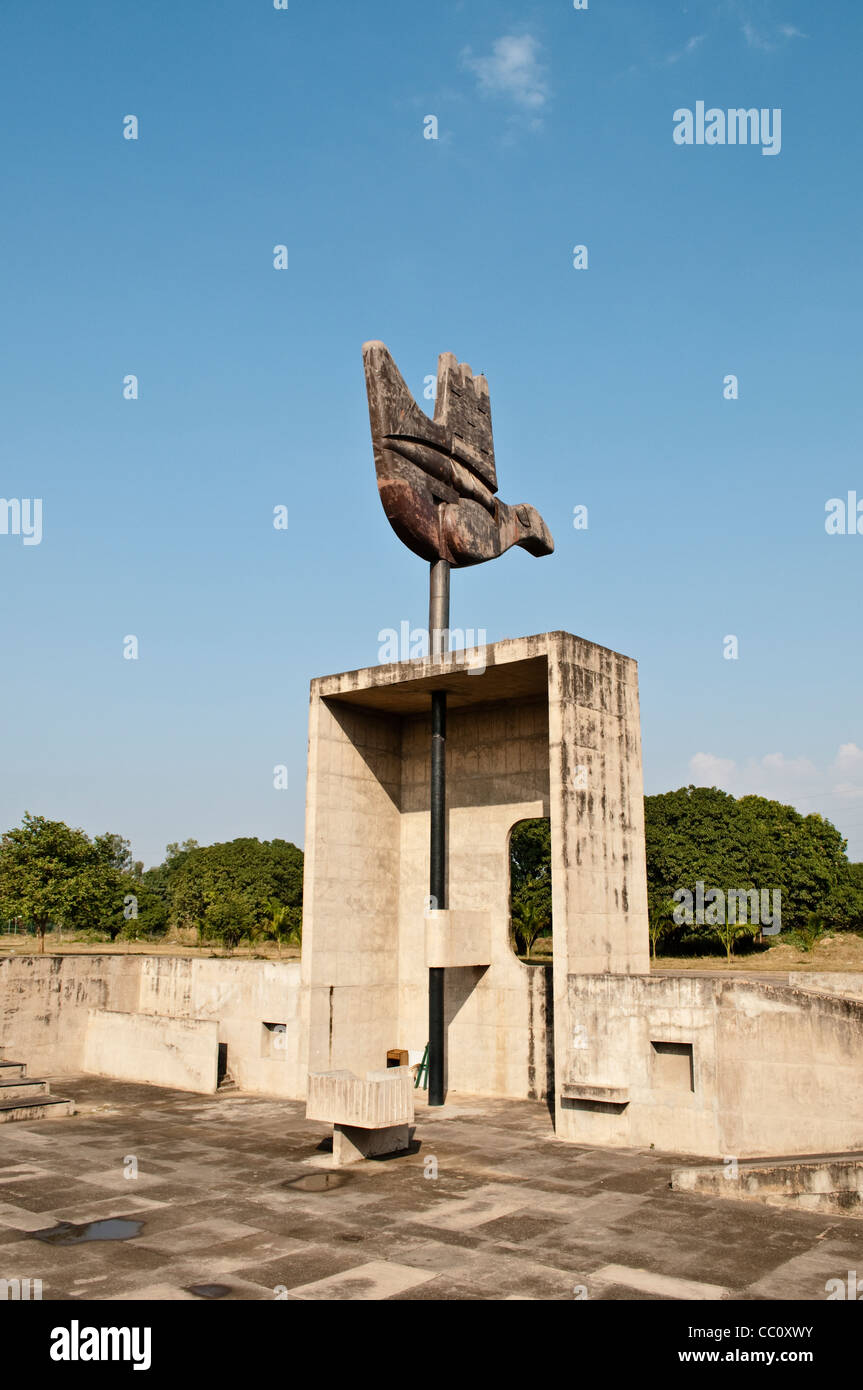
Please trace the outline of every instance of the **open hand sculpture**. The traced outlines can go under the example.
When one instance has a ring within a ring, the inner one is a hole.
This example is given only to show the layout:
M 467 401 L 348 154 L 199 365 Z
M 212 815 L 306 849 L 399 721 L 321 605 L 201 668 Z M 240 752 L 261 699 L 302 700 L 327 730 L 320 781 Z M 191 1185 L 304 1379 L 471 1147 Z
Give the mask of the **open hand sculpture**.
M 384 343 L 372 341 L 363 345 L 363 351 L 376 473 L 383 508 L 396 534 L 409 549 L 431 563 L 444 559 L 453 567 L 468 567 L 496 557 L 516 544 L 537 556 L 551 554 L 555 548 L 550 532 L 538 512 L 530 505 L 508 505 L 496 499 L 497 481 L 487 380 L 447 352 L 439 356 L 434 418 L 430 418 L 416 403 Z

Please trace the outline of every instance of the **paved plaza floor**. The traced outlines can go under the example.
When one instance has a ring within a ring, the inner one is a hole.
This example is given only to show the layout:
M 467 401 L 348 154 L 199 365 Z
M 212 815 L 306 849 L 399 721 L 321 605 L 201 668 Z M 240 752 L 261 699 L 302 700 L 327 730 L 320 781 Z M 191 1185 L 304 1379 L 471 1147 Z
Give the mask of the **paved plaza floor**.
M 412 1152 L 335 1171 L 326 1168 L 327 1127 L 304 1119 L 304 1104 L 231 1092 L 202 1096 L 90 1077 L 63 1077 L 51 1089 L 75 1100 L 79 1113 L 69 1118 L 9 1124 L 0 1128 L 0 1278 L 42 1279 L 44 1300 L 349 1300 L 627 1300 L 638 1299 L 825 1300 L 827 1281 L 863 1268 L 863 1220 L 806 1213 L 670 1191 L 671 1168 L 693 1160 L 651 1151 L 587 1149 L 557 1141 L 545 1104 L 451 1095 L 442 1111 L 419 1104 Z

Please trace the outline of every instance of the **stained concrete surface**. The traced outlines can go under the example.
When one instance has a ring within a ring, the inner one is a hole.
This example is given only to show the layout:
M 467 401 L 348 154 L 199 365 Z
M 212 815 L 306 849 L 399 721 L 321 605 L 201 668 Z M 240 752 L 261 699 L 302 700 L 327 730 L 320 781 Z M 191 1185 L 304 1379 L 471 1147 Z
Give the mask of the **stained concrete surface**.
M 6 1126 L 0 1133 L 0 1278 L 41 1278 L 44 1300 L 345 1300 L 625 1300 L 640 1299 L 825 1300 L 825 1282 L 863 1267 L 863 1221 L 784 1211 L 669 1190 L 670 1172 L 686 1159 L 652 1151 L 586 1149 L 556 1140 L 545 1104 L 452 1095 L 443 1110 L 428 1110 L 420 1094 L 411 1152 L 353 1165 L 335 1185 L 323 1186 L 328 1127 L 305 1119 L 303 1104 L 234 1092 L 204 1096 L 93 1077 L 65 1078 L 63 1084 L 79 1106 L 76 1117 Z M 124 1240 L 53 1244 L 35 1237 L 63 1221 L 79 1226 L 111 1218 L 141 1222 L 140 1234 Z

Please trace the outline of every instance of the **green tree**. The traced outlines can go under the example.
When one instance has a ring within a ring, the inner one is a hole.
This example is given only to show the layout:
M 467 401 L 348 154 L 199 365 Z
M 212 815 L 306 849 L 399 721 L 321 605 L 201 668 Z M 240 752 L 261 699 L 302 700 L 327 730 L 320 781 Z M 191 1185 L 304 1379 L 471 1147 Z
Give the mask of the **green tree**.
M 172 885 L 176 881 L 189 854 L 199 847 L 197 841 L 190 839 L 180 844 L 176 842 L 168 844 L 164 863 L 147 869 L 140 874 L 144 905 L 139 910 L 139 915 L 145 919 L 143 929 L 149 934 L 165 932 L 171 923 Z
M 723 920 L 709 926 L 708 930 L 717 936 L 725 949 L 728 962 L 732 962 L 735 942 L 742 937 L 756 935 L 759 930 L 759 925 L 741 921 L 729 913 Z
M 849 862 L 848 867 L 848 878 L 851 883 L 863 892 L 863 862 Z
M 521 946 L 518 954 L 528 957 L 536 939 L 548 926 L 550 918 L 539 898 L 530 899 L 523 897 L 513 905 L 512 916 L 512 925 L 517 947 Z
M 129 893 L 124 896 L 123 923 L 120 934 L 125 939 L 148 938 L 164 934 L 168 925 L 168 908 L 166 902 L 144 882 L 143 877 L 130 888 Z M 126 901 L 131 897 L 132 901 Z
M 645 829 L 649 901 L 652 907 L 667 900 L 680 888 L 694 893 L 697 881 L 709 888 L 780 891 L 782 927 L 792 929 L 805 923 L 809 915 L 830 903 L 842 925 L 852 926 L 855 896 L 842 836 L 830 822 L 817 815 L 803 816 L 793 808 L 761 797 L 747 796 L 737 799 L 720 789 L 689 787 L 645 798 Z M 717 929 L 707 924 L 690 928 L 694 934 L 709 936 Z
M 228 891 L 205 909 L 202 936 L 206 939 L 217 939 L 230 949 L 235 948 L 243 938 L 248 938 L 251 944 L 255 934 L 255 925 L 247 903 L 242 894 L 232 891 Z
M 804 924 L 796 929 L 791 936 L 798 949 L 805 953 L 813 953 L 817 945 L 826 933 L 827 927 L 824 918 L 817 913 L 811 913 Z
M 242 899 L 250 922 L 256 931 L 263 930 L 272 917 L 272 904 L 289 909 L 288 921 L 295 933 L 301 930 L 303 855 L 297 847 L 283 840 L 261 841 L 251 838 L 242 838 L 205 847 L 188 844 L 167 858 L 161 884 L 167 896 L 171 923 L 177 926 L 195 926 L 206 935 L 212 923 L 211 909 L 230 898 L 236 911 L 236 898 Z
M 269 906 L 268 915 L 264 920 L 262 930 L 265 937 L 276 941 L 280 957 L 283 943 L 300 945 L 302 936 L 302 918 L 300 909 L 273 903 Z
M 832 929 L 849 928 L 856 931 L 863 931 L 863 875 L 859 871 L 863 870 L 863 865 L 848 863 L 846 874 L 840 876 L 839 880 L 825 896 L 820 910 L 825 926 Z
M 677 903 L 670 899 L 665 899 L 658 895 L 653 896 L 648 894 L 648 929 L 652 956 L 656 959 L 658 944 L 672 934 L 679 931 L 674 921 L 674 911 Z
M 552 896 L 550 822 L 548 818 L 537 818 L 520 822 L 513 828 L 510 838 L 510 903 L 511 925 L 515 950 L 519 954 L 519 941 L 524 954 L 528 954 L 537 936 L 552 926 Z
M 127 842 L 110 833 L 91 840 L 82 829 L 72 829 L 64 823 L 25 813 L 22 825 L 5 833 L 0 841 L 0 917 L 22 917 L 34 925 L 40 940 L 40 952 L 44 952 L 45 934 L 50 923 L 71 927 L 90 926 L 116 932 L 123 926 L 122 906 L 124 895 L 133 881 L 130 872 L 132 865 Z

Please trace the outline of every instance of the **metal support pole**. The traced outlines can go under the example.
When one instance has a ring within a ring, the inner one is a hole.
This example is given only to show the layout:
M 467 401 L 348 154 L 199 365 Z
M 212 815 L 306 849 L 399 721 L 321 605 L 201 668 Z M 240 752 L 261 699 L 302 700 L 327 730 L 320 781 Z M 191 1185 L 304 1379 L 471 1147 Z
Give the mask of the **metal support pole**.
M 431 702 L 430 834 L 430 866 L 429 891 L 431 909 L 445 909 L 446 900 L 446 691 L 432 691 Z M 444 969 L 432 967 L 429 971 L 429 1022 L 428 1105 L 439 1106 L 444 1104 L 445 1034 L 444 1013 Z M 429 621 L 430 653 L 438 660 L 448 648 L 449 610 L 449 564 L 445 560 L 431 564 Z
M 439 659 L 447 653 L 450 610 L 450 566 L 447 561 L 439 560 L 430 564 L 429 644 L 429 651 L 432 659 Z

